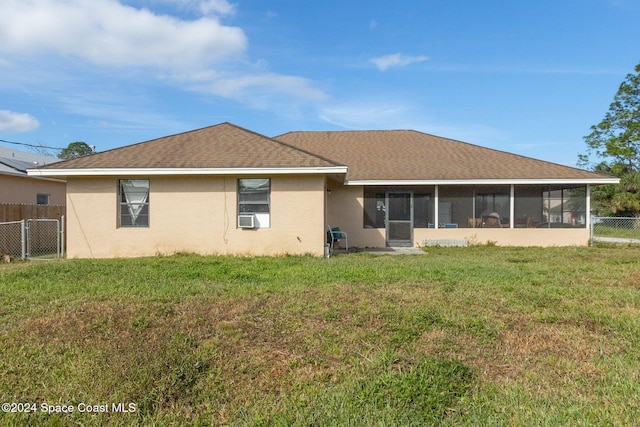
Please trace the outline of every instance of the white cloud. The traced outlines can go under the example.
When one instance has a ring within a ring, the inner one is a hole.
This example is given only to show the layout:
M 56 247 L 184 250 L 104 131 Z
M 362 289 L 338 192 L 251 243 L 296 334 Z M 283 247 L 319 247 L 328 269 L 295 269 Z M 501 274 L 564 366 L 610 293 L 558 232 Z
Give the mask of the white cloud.
M 422 62 L 428 60 L 428 57 L 424 56 L 417 56 L 403 55 L 399 53 L 373 58 L 368 61 L 372 63 L 381 71 L 385 71 L 391 67 L 401 67 L 409 65 L 413 63 Z
M 0 51 L 22 55 L 27 54 L 50 53 L 76 56 L 101 66 L 150 66 L 162 69 L 180 69 L 203 68 L 217 61 L 243 54 L 247 43 L 246 36 L 240 28 L 222 25 L 215 17 L 203 17 L 196 20 L 188 21 L 165 15 L 158 15 L 146 9 L 138 9 L 124 5 L 115 0 L 3 0 L 0 4 Z M 225 11 L 226 1 L 215 0 L 198 2 L 203 11 Z
M 380 103 L 374 101 L 362 103 L 351 103 L 335 105 L 322 109 L 319 115 L 321 119 L 329 123 L 348 129 L 375 129 L 396 128 L 400 125 L 399 121 L 405 116 L 406 106 L 399 104 Z
M 151 0 L 158 3 L 175 4 L 181 9 L 197 11 L 203 15 L 221 15 L 219 16 L 229 15 L 235 13 L 236 6 L 230 3 L 226 0 Z
M 253 107 L 266 108 L 298 101 L 315 102 L 327 100 L 327 95 L 310 80 L 301 76 L 283 75 L 269 71 L 265 60 L 252 61 L 246 57 L 248 39 L 241 28 L 221 23 L 220 17 L 234 15 L 236 6 L 227 0 L 129 0 L 126 5 L 124 0 L 0 0 L 0 66 L 13 73 L 0 79 L 0 87 L 41 87 L 41 91 L 65 105 L 63 93 L 73 93 L 79 95 L 72 105 L 96 105 L 95 100 L 112 90 L 130 85 L 149 88 L 156 84 L 225 97 Z M 167 14 L 170 8 L 192 11 L 195 19 L 185 19 L 183 14 Z M 86 115 L 100 119 L 102 115 L 90 108 L 93 113 Z M 151 10 L 140 5 L 157 6 Z M 97 86 L 104 89 L 97 94 Z
M 214 14 L 227 15 L 233 13 L 236 7 L 225 0 L 200 0 L 196 2 L 199 10 L 205 15 Z
M 345 129 L 360 130 L 374 129 L 378 130 L 393 129 L 410 129 L 431 134 L 496 148 L 503 149 L 496 145 L 500 140 L 512 145 L 512 141 L 506 138 L 500 130 L 481 124 L 467 122 L 447 123 L 425 113 L 423 109 L 418 106 L 401 102 L 376 99 L 370 99 L 362 102 L 347 102 L 326 107 L 319 112 L 320 119 L 331 124 Z
M 217 80 L 211 84 L 207 85 L 206 90 L 211 93 L 221 96 L 231 98 L 239 98 L 249 101 L 251 97 L 261 97 L 276 93 L 283 93 L 298 98 L 302 98 L 315 101 L 324 101 L 329 97 L 321 90 L 314 88 L 311 81 L 302 77 L 281 75 L 272 73 L 264 73 L 266 74 L 249 75 L 237 77 L 222 78 Z
M 30 115 L 25 113 L 18 113 L 6 110 L 0 110 L 0 131 L 12 133 L 25 132 L 37 129 L 39 126 L 38 120 Z

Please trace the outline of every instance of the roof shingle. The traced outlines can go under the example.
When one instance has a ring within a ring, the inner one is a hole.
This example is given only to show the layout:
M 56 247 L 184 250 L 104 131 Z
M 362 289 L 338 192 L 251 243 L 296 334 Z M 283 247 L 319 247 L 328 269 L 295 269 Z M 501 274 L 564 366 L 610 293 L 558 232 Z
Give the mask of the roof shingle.
M 598 179 L 606 178 L 601 175 L 579 169 L 478 146 L 463 142 L 410 130 L 385 130 L 383 131 L 306 131 L 286 133 L 275 138 L 293 146 L 333 159 L 348 166 L 347 181 L 374 180 L 388 181 L 399 180 L 443 181 L 449 180 L 510 179 Z
M 177 168 L 211 169 L 240 168 L 291 168 L 314 167 L 334 167 L 336 163 L 259 134 L 228 123 L 217 125 L 165 137 L 61 162 L 44 167 L 43 169 L 111 169 L 117 168 L 148 169 L 159 168 L 166 169 Z
M 486 180 L 585 180 L 597 182 L 610 178 L 592 172 L 483 147 L 459 141 L 410 130 L 358 131 L 310 131 L 292 132 L 270 138 L 229 123 L 222 124 L 169 136 L 45 166 L 41 170 L 45 176 L 47 170 L 55 171 L 94 169 L 196 169 L 329 168 L 348 166 L 346 181 L 463 181 Z

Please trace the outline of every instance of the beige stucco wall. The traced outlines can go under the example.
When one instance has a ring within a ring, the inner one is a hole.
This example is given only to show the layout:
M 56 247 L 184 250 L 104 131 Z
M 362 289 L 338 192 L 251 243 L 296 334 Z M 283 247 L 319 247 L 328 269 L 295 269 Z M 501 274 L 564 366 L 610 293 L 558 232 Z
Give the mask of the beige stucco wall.
M 251 229 L 237 229 L 237 177 L 150 177 L 150 202 L 149 206 L 150 224 L 148 228 L 118 228 L 118 177 L 86 178 L 69 178 L 67 190 L 67 256 L 83 258 L 128 257 L 185 252 L 204 254 L 271 255 L 310 253 L 316 255 L 324 255 L 325 228 L 324 223 L 325 178 L 321 175 L 309 175 L 287 176 L 271 176 L 271 228 Z
M 587 228 L 566 229 L 558 228 L 546 229 L 542 228 L 488 229 L 469 228 L 449 229 L 423 229 L 415 228 L 414 233 L 414 246 L 421 246 L 424 238 L 435 239 L 468 239 L 471 244 L 485 244 L 490 242 L 503 246 L 584 246 L 588 244 L 590 236 Z M 363 209 L 364 203 L 362 187 L 346 186 L 329 181 L 328 186 L 331 192 L 327 199 L 327 216 L 329 223 L 333 226 L 338 226 L 348 234 L 349 245 L 355 247 L 384 247 L 386 243 L 386 229 L 363 229 Z
M 37 202 L 37 194 L 50 194 L 49 204 L 54 205 L 65 205 L 65 182 L 27 177 L 0 174 L 0 203 L 23 204 L 35 205 Z

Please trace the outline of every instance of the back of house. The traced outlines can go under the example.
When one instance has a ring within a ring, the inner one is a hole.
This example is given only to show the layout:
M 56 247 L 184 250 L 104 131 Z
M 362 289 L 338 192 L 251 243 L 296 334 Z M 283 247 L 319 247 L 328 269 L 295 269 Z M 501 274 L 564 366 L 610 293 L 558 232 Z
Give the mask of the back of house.
M 591 186 L 617 182 L 615 178 L 410 130 L 383 131 L 293 132 L 271 138 L 228 123 L 224 123 L 29 170 L 30 176 L 67 180 L 68 228 L 68 257 L 109 257 L 144 256 L 182 252 L 243 255 L 324 254 L 327 243 L 327 225 L 338 227 L 348 235 L 349 247 L 419 246 L 432 239 L 463 239 L 472 243 L 494 242 L 501 245 L 587 245 Z

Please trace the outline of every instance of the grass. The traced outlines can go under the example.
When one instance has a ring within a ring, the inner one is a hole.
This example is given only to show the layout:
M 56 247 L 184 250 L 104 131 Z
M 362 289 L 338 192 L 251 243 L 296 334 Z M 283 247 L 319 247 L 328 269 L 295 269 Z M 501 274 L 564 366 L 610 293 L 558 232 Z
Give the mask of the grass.
M 323 425 L 637 425 L 640 415 L 640 247 L 547 248 L 472 247 L 468 248 L 431 248 L 425 256 L 346 255 L 328 259 L 305 257 L 243 258 L 184 255 L 123 260 L 64 260 L 47 263 L 0 264 L 0 401 L 29 402 L 38 405 L 35 413 L 0 413 L 0 423 L 7 425 Z M 73 405 L 77 412 L 67 414 L 40 412 L 41 405 Z M 109 413 L 78 413 L 79 404 L 108 406 Z M 121 402 L 120 410 L 133 402 L 133 413 L 113 412 Z

